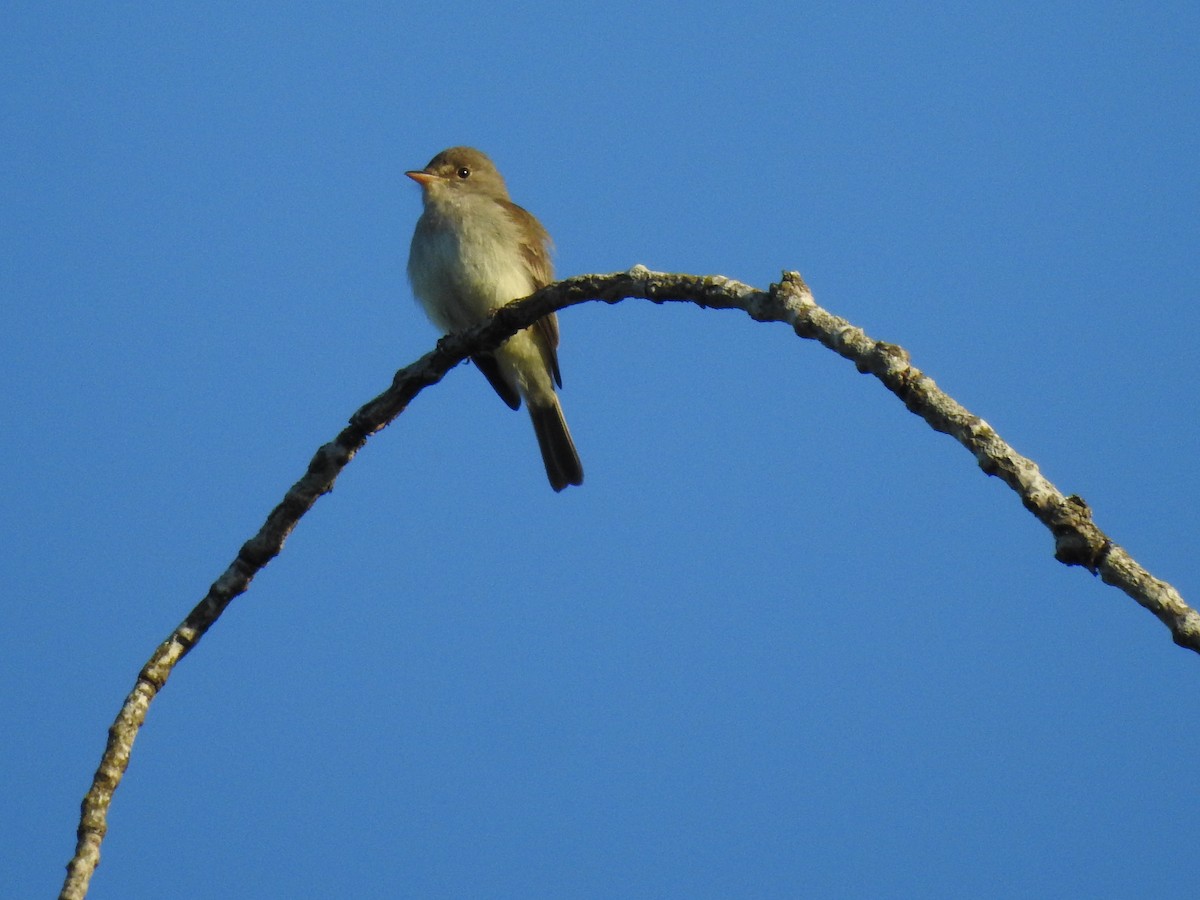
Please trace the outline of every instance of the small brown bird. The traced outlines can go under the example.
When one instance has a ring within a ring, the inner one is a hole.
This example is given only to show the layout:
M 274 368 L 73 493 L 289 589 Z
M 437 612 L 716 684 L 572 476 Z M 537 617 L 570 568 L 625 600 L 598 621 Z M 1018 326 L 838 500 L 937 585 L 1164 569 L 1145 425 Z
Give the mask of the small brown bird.
M 415 294 L 433 324 L 450 334 L 485 321 L 496 309 L 553 281 L 548 234 L 534 216 L 510 200 L 504 181 L 489 157 L 470 147 L 452 147 L 436 155 L 424 169 L 405 173 L 422 186 L 424 208 L 412 238 L 407 271 Z M 515 411 L 525 399 L 552 489 L 558 491 L 583 482 L 583 470 L 554 389 L 562 384 L 556 353 L 559 336 L 557 316 L 552 313 L 514 335 L 493 352 L 471 357 L 505 403 Z

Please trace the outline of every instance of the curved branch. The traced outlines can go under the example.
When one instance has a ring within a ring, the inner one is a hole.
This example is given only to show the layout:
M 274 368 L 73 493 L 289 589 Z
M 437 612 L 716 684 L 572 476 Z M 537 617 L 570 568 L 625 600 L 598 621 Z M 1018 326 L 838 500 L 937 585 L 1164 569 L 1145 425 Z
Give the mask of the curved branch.
M 128 764 L 133 743 L 151 703 L 175 667 L 266 564 L 281 551 L 288 536 L 320 496 L 331 490 L 337 477 L 371 435 L 392 422 L 418 393 L 474 353 L 489 350 L 547 313 L 592 300 L 614 303 L 633 297 L 661 302 L 689 302 L 705 308 L 742 309 L 757 321 L 787 322 L 801 338 L 813 339 L 854 363 L 860 372 L 872 374 L 935 430 L 952 436 L 974 455 L 983 472 L 1001 478 L 1055 537 L 1055 558 L 1067 565 L 1080 565 L 1123 591 L 1159 618 L 1170 630 L 1176 644 L 1200 653 L 1200 615 L 1186 604 L 1172 585 L 1154 578 L 1094 524 L 1087 504 L 1077 496 L 1064 496 L 1032 463 L 1003 441 L 987 423 L 958 404 L 910 362 L 909 354 L 901 347 L 874 340 L 857 327 L 819 307 L 798 273 L 785 272 L 782 281 L 766 292 L 724 277 L 654 273 L 638 265 L 626 273 L 578 276 L 551 285 L 498 311 L 486 324 L 440 339 L 435 349 L 395 374 L 392 386 L 354 413 L 345 429 L 316 452 L 307 469 L 200 602 L 156 650 L 141 671 L 108 734 L 108 742 L 92 784 L 83 801 L 76 848 L 60 898 L 71 900 L 84 897 L 99 858 L 110 802 Z

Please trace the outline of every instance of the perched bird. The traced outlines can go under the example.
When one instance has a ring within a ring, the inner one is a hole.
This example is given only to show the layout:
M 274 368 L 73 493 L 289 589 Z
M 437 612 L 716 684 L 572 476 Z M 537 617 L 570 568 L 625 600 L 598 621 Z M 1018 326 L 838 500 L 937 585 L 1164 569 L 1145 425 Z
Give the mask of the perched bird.
M 448 334 L 485 321 L 497 308 L 532 293 L 553 280 L 548 233 L 533 215 L 511 201 L 504 181 L 489 157 L 470 147 L 452 147 L 436 155 L 423 170 L 405 172 L 421 186 L 424 206 L 411 242 L 408 273 L 415 295 L 432 322 Z M 562 384 L 556 352 L 559 336 L 557 316 L 552 313 L 508 339 L 494 351 L 471 358 L 505 403 L 514 410 L 526 402 L 551 486 L 555 491 L 583 483 L 582 467 L 554 389 Z

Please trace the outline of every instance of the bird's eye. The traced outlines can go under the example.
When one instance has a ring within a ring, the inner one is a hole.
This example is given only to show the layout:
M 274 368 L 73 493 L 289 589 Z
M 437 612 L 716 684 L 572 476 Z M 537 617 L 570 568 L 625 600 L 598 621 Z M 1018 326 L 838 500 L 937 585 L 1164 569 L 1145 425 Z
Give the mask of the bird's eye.
M 471 175 L 471 171 L 468 167 L 464 166 L 459 168 L 458 168 L 456 173 L 458 178 L 463 180 L 467 179 Z

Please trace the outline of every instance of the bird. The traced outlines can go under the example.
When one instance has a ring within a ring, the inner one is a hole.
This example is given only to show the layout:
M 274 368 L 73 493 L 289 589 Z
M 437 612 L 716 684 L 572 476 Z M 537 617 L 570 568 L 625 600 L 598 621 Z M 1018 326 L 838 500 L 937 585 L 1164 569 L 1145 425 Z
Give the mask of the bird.
M 449 334 L 481 323 L 510 301 L 530 295 L 553 280 L 549 233 L 531 213 L 511 201 L 504 179 L 490 158 L 476 148 L 457 146 L 441 151 L 422 169 L 404 173 L 422 188 L 423 211 L 414 228 L 407 269 L 414 295 L 434 325 Z M 563 385 L 557 357 L 559 330 L 557 317 L 553 312 L 509 338 L 495 350 L 470 357 L 502 400 L 514 411 L 525 401 L 551 487 L 557 492 L 583 481 L 582 465 L 554 388 Z

